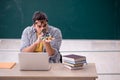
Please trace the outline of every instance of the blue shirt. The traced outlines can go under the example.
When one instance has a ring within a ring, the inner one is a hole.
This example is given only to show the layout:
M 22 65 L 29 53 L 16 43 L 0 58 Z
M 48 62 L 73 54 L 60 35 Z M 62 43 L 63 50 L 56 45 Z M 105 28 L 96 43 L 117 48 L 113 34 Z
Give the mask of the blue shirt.
M 49 61 L 49 62 L 53 63 L 57 63 L 60 62 L 60 54 L 59 50 L 61 45 L 62 40 L 62 36 L 61 32 L 58 28 L 48 25 L 48 31 L 53 38 L 56 38 L 50 42 L 50 43 L 52 47 L 53 49 L 54 47 L 55 53 L 53 56 L 50 56 Z M 29 26 L 25 28 L 22 34 L 21 39 L 21 46 L 20 51 L 22 51 L 22 49 L 29 46 L 34 43 L 37 39 L 36 32 L 35 28 L 33 26 Z M 45 47 L 44 50 L 42 51 L 45 51 Z

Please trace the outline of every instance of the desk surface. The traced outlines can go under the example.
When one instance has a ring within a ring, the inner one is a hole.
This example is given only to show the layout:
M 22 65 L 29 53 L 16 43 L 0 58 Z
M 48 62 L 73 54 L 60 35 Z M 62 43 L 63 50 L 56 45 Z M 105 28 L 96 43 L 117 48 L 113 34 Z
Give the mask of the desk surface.
M 79 54 L 79 55 L 83 55 L 87 57 L 87 61 L 88 63 L 95 63 L 96 69 L 97 69 L 97 74 L 98 74 L 98 80 L 119 80 L 120 79 L 120 75 L 119 74 L 120 74 L 120 64 L 119 61 L 120 61 L 119 56 L 120 56 L 120 52 L 119 51 L 118 52 L 108 52 L 106 51 L 106 52 L 102 51 L 101 52 L 72 52 L 70 51 L 70 52 L 61 52 L 61 54 L 65 55 L 64 54 Z M 9 51 L 9 52 L 4 51 L 4 52 L 0 52 L 0 62 L 17 62 L 18 63 L 18 52 L 13 52 L 12 51 L 11 52 Z M 13 75 L 13 70 L 11 75 L 9 75 L 11 70 L 0 70 L 0 80 L 7 80 L 7 79 L 1 79 L 1 76 L 4 75 L 5 78 L 5 74 L 6 76 L 11 77 Z M 23 74 L 27 74 L 27 72 L 23 72 L 23 73 L 20 72 L 18 70 L 16 76 L 18 76 L 21 77 Z M 26 76 L 29 76 L 32 75 L 32 73 L 29 74 L 30 74 L 25 76 L 26 77 Z M 5 71 L 5 72 L 9 72 L 9 73 L 1 73 Z M 36 73 L 37 75 L 36 76 L 40 76 L 35 72 L 34 73 Z M 53 73 L 55 74 L 55 72 L 52 72 L 52 75 Z M 60 74 L 60 73 L 56 73 L 56 76 L 57 74 Z M 27 79 L 27 80 L 32 80 L 32 79 Z M 61 73 L 61 76 L 64 75 Z M 15 80 L 15 79 L 11 79 L 11 80 Z M 59 72 L 62 72 L 62 71 L 59 71 Z M 67 74 L 66 72 L 64 74 Z M 60 79 L 57 79 L 57 80 L 60 80 Z M 64 79 L 61 79 L 61 80 L 64 80 Z M 10 78 L 8 80 L 10 80 Z M 16 80 L 18 80 L 17 78 Z M 50 80 L 49 78 L 48 80 Z M 66 78 L 65 80 L 67 80 Z M 75 80 L 74 78 L 73 80 Z M 82 72 L 82 71 L 79 71 Z M 60 76 L 57 76 L 60 77 Z M 21 79 L 24 80 L 24 79 Z M 20 74 L 22 74 L 20 75 Z M 21 80 L 19 79 L 19 80 Z M 42 80 L 44 80 L 42 79 Z M 94 65 L 94 64 L 93 64 Z M 15 66 L 16 67 L 16 66 Z M 65 69 L 66 70 L 66 69 Z M 18 72 L 19 72 L 19 73 Z M 14 73 L 15 74 L 15 73 Z M 7 74 L 7 75 L 6 74 Z M 41 74 L 42 75 L 42 74 Z M 50 74 L 51 75 L 51 74 Z M 81 75 L 81 74 L 80 74 Z M 15 76 L 14 76 L 15 77 Z M 64 77 L 64 76 L 63 77 Z M 73 77 L 73 76 L 72 76 Z M 33 79 L 34 80 L 34 79 Z M 71 80 L 71 79 L 70 79 Z M 89 80 L 89 79 L 88 80 Z
M 85 65 L 83 69 L 77 70 L 72 70 L 65 68 L 63 64 L 59 63 L 54 63 L 56 64 L 51 64 L 52 66 L 50 70 L 48 71 L 20 71 L 19 68 L 19 64 L 15 64 L 17 65 L 15 66 L 11 69 L 0 69 L 0 78 L 8 78 L 13 77 L 11 78 L 16 77 L 20 77 L 25 78 L 30 77 L 28 78 L 33 77 L 37 77 L 46 78 L 44 77 L 51 78 L 64 78 L 62 77 L 67 78 L 86 78 L 84 77 L 89 78 L 95 78 L 92 80 L 95 80 L 97 78 L 97 74 L 95 64 L 93 63 L 89 63 L 86 65 Z
M 95 63 L 98 75 L 99 74 L 120 74 L 120 63 L 119 62 L 120 60 L 119 55 L 120 57 L 120 52 L 101 52 L 103 51 L 99 52 L 78 52 L 80 51 L 76 52 L 70 52 L 72 51 L 68 52 L 61 52 L 62 55 L 67 54 L 74 54 L 83 55 L 87 57 L 87 62 L 90 63 Z M 0 62 L 17 62 L 18 64 L 18 53 L 20 52 L 9 52 L 11 51 L 7 52 L 8 51 L 4 52 L 0 52 Z

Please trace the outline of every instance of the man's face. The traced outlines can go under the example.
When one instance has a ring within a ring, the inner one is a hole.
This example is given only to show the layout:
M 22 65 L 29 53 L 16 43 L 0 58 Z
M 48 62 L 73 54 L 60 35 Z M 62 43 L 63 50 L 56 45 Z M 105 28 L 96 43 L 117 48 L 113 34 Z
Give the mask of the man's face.
M 34 24 L 34 26 L 37 31 L 37 33 L 41 34 L 39 33 L 41 33 L 43 29 L 47 29 L 47 21 L 45 20 L 36 20 Z

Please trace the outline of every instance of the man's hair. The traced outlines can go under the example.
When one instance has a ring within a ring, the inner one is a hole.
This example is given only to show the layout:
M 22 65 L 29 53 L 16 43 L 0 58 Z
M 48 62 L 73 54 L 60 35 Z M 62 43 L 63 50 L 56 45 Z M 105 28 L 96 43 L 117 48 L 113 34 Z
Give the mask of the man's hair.
M 43 12 L 37 11 L 35 12 L 34 13 L 32 19 L 35 24 L 36 19 L 37 20 L 46 20 L 48 23 L 48 20 L 47 15 Z

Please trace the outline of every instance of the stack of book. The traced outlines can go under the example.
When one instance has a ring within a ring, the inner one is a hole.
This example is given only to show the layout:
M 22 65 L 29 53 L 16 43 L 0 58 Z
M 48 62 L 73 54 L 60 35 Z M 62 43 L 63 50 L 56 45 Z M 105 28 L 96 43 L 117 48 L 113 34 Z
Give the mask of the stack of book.
M 88 62 L 86 62 L 86 57 L 84 56 L 74 54 L 70 54 L 68 55 L 64 55 L 62 59 L 64 66 L 70 69 L 79 69 L 83 68 L 83 65 Z

